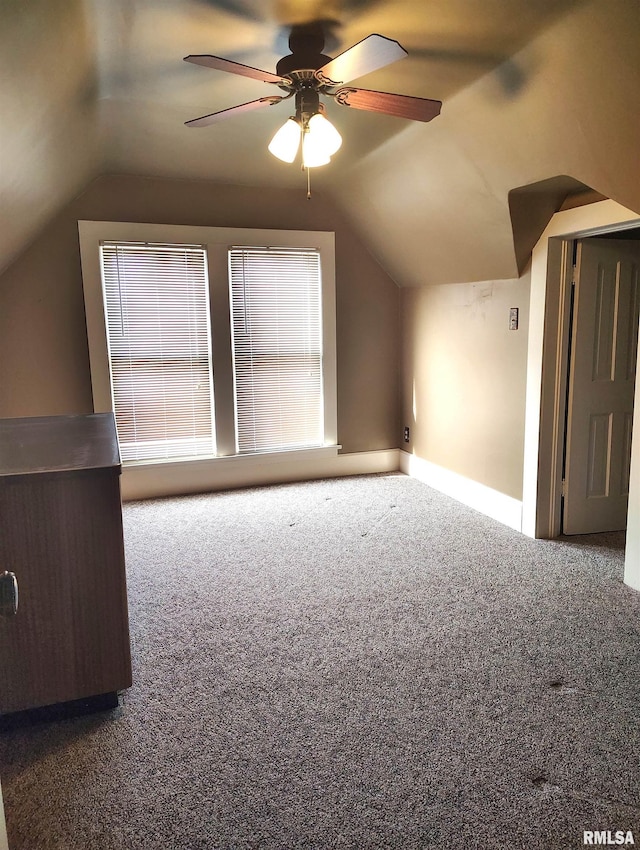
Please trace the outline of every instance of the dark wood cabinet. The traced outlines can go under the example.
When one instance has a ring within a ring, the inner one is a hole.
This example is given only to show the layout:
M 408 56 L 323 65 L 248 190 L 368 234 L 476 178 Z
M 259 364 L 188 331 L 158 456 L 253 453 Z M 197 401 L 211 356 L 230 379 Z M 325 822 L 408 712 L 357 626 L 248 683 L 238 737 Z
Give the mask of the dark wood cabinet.
M 114 420 L 110 413 L 83 416 L 47 417 L 0 420 L 0 571 L 14 572 L 19 590 L 17 613 L 0 616 L 0 714 L 116 692 L 132 685 L 120 490 L 120 464 Z

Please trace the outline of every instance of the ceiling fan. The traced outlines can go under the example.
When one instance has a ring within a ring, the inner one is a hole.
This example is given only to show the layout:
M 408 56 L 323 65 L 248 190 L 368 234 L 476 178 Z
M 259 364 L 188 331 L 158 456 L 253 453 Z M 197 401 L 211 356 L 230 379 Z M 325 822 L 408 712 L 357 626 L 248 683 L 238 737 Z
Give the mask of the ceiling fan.
M 295 96 L 295 115 L 288 119 L 272 139 L 268 149 L 284 162 L 293 162 L 302 147 L 302 168 L 309 168 L 328 163 L 341 144 L 340 134 L 326 118 L 320 96 L 330 98 L 341 105 L 423 122 L 430 121 L 440 113 L 442 101 L 351 87 L 344 84 L 403 58 L 408 55 L 398 42 L 378 34 L 370 35 L 334 58 L 323 54 L 325 41 L 322 21 L 292 27 L 289 42 L 291 53 L 278 61 L 275 74 L 230 60 L 210 55 L 191 55 L 184 57 L 184 61 L 274 84 L 287 93 L 283 95 L 270 95 L 184 122 L 190 127 L 205 127 L 239 114 L 275 105 Z

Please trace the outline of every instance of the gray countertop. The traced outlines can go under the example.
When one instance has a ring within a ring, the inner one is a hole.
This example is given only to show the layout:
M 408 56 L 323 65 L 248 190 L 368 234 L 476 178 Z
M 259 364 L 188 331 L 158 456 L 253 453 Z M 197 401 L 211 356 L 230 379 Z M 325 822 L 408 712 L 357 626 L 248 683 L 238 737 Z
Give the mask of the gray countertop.
M 112 413 L 98 413 L 98 414 L 0 419 L 0 476 L 84 470 L 121 466 L 114 417 Z

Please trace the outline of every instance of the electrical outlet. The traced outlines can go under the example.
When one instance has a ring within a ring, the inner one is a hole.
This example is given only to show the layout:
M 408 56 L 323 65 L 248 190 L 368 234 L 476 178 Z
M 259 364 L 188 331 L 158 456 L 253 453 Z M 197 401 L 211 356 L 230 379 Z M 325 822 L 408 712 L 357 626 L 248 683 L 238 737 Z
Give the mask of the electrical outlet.
M 410 430 L 409 426 L 405 426 L 404 429 L 404 442 L 408 443 L 410 440 Z

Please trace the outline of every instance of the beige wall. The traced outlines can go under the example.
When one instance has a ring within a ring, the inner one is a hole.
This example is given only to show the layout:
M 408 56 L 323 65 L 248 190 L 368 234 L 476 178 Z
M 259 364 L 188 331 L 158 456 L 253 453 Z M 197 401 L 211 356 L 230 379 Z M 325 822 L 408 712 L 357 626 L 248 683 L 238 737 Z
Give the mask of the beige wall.
M 371 257 L 333 206 L 317 194 L 308 202 L 303 190 L 254 189 L 219 185 L 199 181 L 159 180 L 123 176 L 98 179 L 51 221 L 35 241 L 0 278 L 0 416 L 7 417 L 91 412 L 92 406 L 77 229 L 78 219 L 289 229 L 331 230 L 336 232 L 337 361 L 338 377 L 338 439 L 346 452 L 391 448 L 398 445 L 398 360 L 399 296 L 397 287 Z
M 517 278 L 532 244 L 562 197 L 553 197 L 556 188 L 582 184 L 640 212 L 640 111 L 632 108 L 640 83 L 640 5 L 634 0 L 591 0 L 578 5 L 502 66 L 447 100 L 437 121 L 408 127 L 364 159 L 335 192 L 339 201 L 396 282 L 407 288 L 401 294 L 403 333 L 402 378 L 402 424 L 413 426 L 409 450 L 418 456 L 521 500 L 522 494 L 528 293 L 528 276 Z M 520 306 L 520 331 L 508 332 L 508 307 Z M 530 185 L 522 194 L 517 212 L 509 208 L 509 192 Z
M 402 335 L 402 424 L 411 426 L 411 440 L 405 449 L 424 459 L 518 499 L 522 499 L 522 488 L 529 281 L 528 274 L 518 280 L 449 285 L 401 290 Z M 511 307 L 519 307 L 519 331 L 509 331 L 509 311 Z

